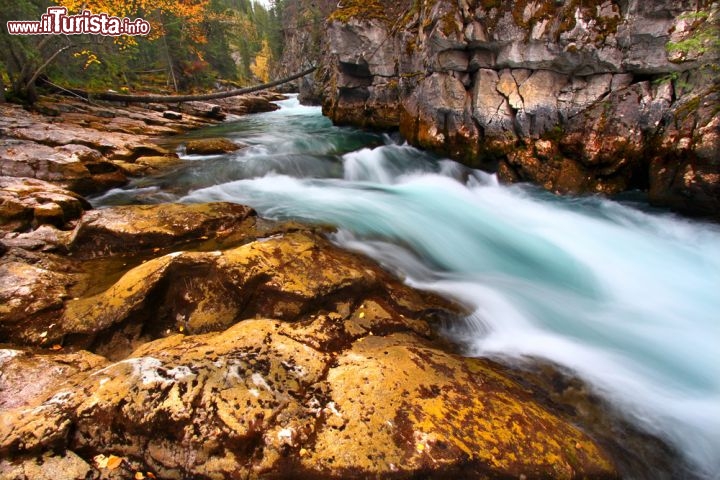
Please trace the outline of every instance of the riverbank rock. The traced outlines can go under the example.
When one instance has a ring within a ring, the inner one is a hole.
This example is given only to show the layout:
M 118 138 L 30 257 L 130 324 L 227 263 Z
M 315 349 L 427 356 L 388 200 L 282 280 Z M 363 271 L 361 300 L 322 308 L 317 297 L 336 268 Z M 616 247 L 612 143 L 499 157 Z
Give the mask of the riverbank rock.
M 172 167 L 182 164 L 182 160 L 175 154 L 169 154 L 171 155 L 159 156 L 146 156 L 137 158 L 132 165 L 139 168 L 135 174 L 155 173 L 166 170 Z
M 386 273 L 357 256 L 341 251 L 310 232 L 292 224 L 279 224 L 257 219 L 253 210 L 243 206 L 224 203 L 193 205 L 180 204 L 116 207 L 86 212 L 73 231 L 55 237 L 52 250 L 47 246 L 32 249 L 59 252 L 51 257 L 37 252 L 29 261 L 24 249 L 34 242 L 48 241 L 47 233 L 37 229 L 26 236 L 4 241 L 12 250 L 3 256 L 0 266 L 5 270 L 3 295 L 7 303 L 0 316 L 0 332 L 5 339 L 18 344 L 48 345 L 66 343 L 84 346 L 104 344 L 104 355 L 117 355 L 136 343 L 178 331 L 197 333 L 225 328 L 242 318 L 265 316 L 291 321 L 303 318 L 308 312 L 323 308 L 348 309 L 373 297 L 375 291 L 384 291 L 388 298 L 379 303 L 395 302 L 401 312 L 407 302 L 418 304 L 418 298 Z
M 64 232 L 51 224 L 38 225 L 34 213 L 38 203 L 52 200 L 58 209 L 65 208 L 78 218 L 89 205 L 76 195 L 36 180 L 11 178 L 0 182 L 4 196 L 14 194 L 20 198 L 7 198 L 3 205 L 12 210 L 14 217 L 2 227 L 13 231 L 6 232 L 2 239 L 3 250 L 0 265 L 2 276 L 0 292 L 0 340 L 23 344 L 49 345 L 58 341 L 67 333 L 56 321 L 61 318 L 66 302 L 77 293 L 83 293 L 89 288 L 100 289 L 109 287 L 124 272 L 148 258 L 170 252 L 175 248 L 194 246 L 207 248 L 228 247 L 276 232 L 276 227 L 263 221 L 257 222 L 253 210 L 233 204 L 175 205 L 121 207 L 85 212 L 83 219 L 65 217 Z M 25 231 L 17 232 L 21 227 L 27 227 Z M 55 196 L 47 197 L 51 191 Z
M 251 231 L 255 225 L 255 212 L 248 207 L 227 203 L 187 204 L 167 204 L 114 207 L 88 212 L 84 215 L 74 231 L 69 249 L 78 258 L 94 258 L 120 254 L 136 253 L 153 249 L 157 251 L 171 247 L 178 247 L 186 243 L 225 234 Z
M 221 106 L 216 104 L 198 101 L 181 102 L 180 107 L 181 111 L 195 116 L 209 118 L 217 120 L 223 120 L 226 118 L 226 114 L 223 110 Z
M 113 163 L 107 160 L 99 151 L 84 145 L 69 143 L 58 146 L 47 146 L 28 139 L 0 140 L 0 175 L 15 177 L 28 177 L 50 182 L 78 193 L 92 193 L 122 185 L 126 182 L 126 178 Z M 23 135 L 33 136 L 24 131 Z
M 323 111 L 337 123 L 379 128 L 397 128 L 409 142 L 473 166 L 495 171 L 504 182 L 532 181 L 554 192 L 613 194 L 631 189 L 650 190 L 650 201 L 690 214 L 720 218 L 719 99 L 716 70 L 720 58 L 717 37 L 720 27 L 720 2 L 708 2 L 698 10 L 693 2 L 666 0 L 650 9 L 637 2 L 600 1 L 587 3 L 542 1 L 508 2 L 430 2 L 418 6 L 405 2 L 342 2 L 329 17 L 325 46 L 315 78 L 322 87 Z M 392 16 L 390 10 L 404 7 L 404 15 Z
M 178 161 L 176 154 L 155 143 L 155 137 L 166 136 L 213 124 L 225 118 L 221 105 L 188 102 L 185 108 L 192 111 L 180 117 L 163 115 L 167 110 L 164 106 L 144 105 L 97 104 L 66 97 L 48 96 L 40 99 L 31 110 L 9 103 L 0 104 L 0 176 L 27 177 L 46 181 L 84 195 L 93 194 L 126 184 L 129 176 L 138 176 L 167 168 Z M 273 110 L 280 107 L 270 102 L 284 97 L 271 92 L 260 92 L 254 95 L 226 99 L 220 104 L 232 106 L 229 110 L 236 115 Z M 225 140 L 205 144 L 201 153 L 223 153 L 236 150 L 242 147 Z
M 272 102 L 285 99 L 285 95 L 272 91 L 261 91 L 253 94 L 213 100 L 218 104 L 227 112 L 234 115 L 244 115 L 256 113 L 268 112 L 277 110 L 281 107 Z
M 50 453 L 46 453 L 41 456 L 26 461 L 16 462 L 5 459 L 0 460 L 0 477 L 15 480 L 73 480 L 89 478 L 94 478 L 94 471 L 93 467 L 76 454 L 70 451 L 66 451 L 61 455 L 57 455 Z
M 58 272 L 41 265 L 35 265 L 12 259 L 4 259 L 0 265 L 0 334 L 3 342 L 8 341 L 19 344 L 33 343 L 43 345 L 47 344 L 49 332 L 51 332 L 64 307 L 64 302 L 70 298 L 69 292 L 74 276 Z
M 85 210 L 91 209 L 90 204 L 83 198 L 75 193 L 47 182 L 30 178 L 21 178 L 5 176 L 0 176 L 0 231 L 9 232 L 21 232 L 36 228 L 42 225 L 52 225 L 61 229 L 72 229 Z
M 395 316 L 408 314 L 447 315 L 454 309 L 433 296 L 427 296 L 429 303 L 368 262 L 334 248 L 318 237 L 301 233 L 291 233 L 273 239 L 253 242 L 221 252 L 177 252 L 149 260 L 125 272 L 105 289 L 99 290 L 95 282 L 89 282 L 86 293 L 66 302 L 54 329 L 41 338 L 41 343 L 69 341 L 85 348 L 91 348 L 112 358 L 119 358 L 140 343 L 175 332 L 201 333 L 223 329 L 244 318 L 269 317 L 286 321 L 298 321 L 325 312 L 341 312 L 347 316 L 360 305 L 371 301 L 378 309 L 391 308 Z M 33 334 L 16 332 L 17 337 L 31 338 Z M 392 328 L 393 322 L 388 322 L 382 328 Z

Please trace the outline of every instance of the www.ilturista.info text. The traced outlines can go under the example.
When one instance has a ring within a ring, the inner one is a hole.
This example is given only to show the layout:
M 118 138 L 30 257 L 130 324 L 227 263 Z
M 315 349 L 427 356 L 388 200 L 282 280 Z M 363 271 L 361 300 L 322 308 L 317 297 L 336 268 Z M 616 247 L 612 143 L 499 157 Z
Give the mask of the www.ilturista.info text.
M 7 27 L 9 35 L 89 34 L 94 34 L 108 36 L 133 35 L 147 35 L 151 28 L 149 22 L 139 18 L 132 20 L 126 17 L 122 18 L 111 16 L 105 13 L 93 14 L 88 10 L 76 15 L 69 15 L 66 7 L 49 7 L 39 21 L 7 21 Z

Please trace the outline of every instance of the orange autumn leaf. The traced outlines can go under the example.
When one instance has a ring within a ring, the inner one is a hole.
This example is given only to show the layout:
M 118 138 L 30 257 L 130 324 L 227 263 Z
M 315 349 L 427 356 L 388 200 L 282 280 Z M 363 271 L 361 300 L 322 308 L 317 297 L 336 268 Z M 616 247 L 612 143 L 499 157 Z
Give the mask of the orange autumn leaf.
M 122 464 L 123 460 L 122 458 L 114 455 L 110 455 L 108 458 L 107 464 L 107 468 L 111 470 L 117 469 L 121 464 Z

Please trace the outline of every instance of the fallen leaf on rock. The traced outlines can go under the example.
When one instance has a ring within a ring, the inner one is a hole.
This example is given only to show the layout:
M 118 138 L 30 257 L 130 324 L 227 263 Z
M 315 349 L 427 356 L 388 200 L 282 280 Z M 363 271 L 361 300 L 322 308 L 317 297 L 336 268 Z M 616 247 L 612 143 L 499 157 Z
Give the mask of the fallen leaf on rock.
M 141 472 L 136 472 L 134 477 L 135 479 L 136 480 L 143 480 L 146 478 L 144 474 Z
M 61 346 L 62 345 L 56 344 L 48 348 L 52 351 L 57 351 L 62 350 L 63 347 Z
M 117 468 L 122 464 L 123 460 L 121 457 L 118 457 L 114 455 L 110 455 L 107 461 L 107 468 L 111 470 L 113 470 Z

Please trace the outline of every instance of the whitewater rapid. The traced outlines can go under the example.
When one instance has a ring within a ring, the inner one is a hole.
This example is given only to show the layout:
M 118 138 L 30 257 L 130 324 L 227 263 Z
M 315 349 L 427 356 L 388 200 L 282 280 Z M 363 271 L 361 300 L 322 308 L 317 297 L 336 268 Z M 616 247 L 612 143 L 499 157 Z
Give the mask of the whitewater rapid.
M 186 157 L 193 166 L 155 179 L 147 179 L 96 200 L 97 204 L 178 200 L 185 202 L 230 201 L 250 205 L 265 217 L 335 225 L 334 242 L 372 257 L 416 287 L 433 290 L 457 299 L 472 307 L 473 314 L 446 332 L 467 347 L 467 355 L 512 359 L 541 357 L 572 369 L 641 428 L 663 438 L 678 449 L 702 478 L 720 479 L 720 228 L 659 212 L 647 212 L 603 198 L 559 198 L 528 186 L 502 186 L 490 175 L 436 158 L 408 146 L 396 144 L 389 138 L 331 126 L 317 108 L 300 106 L 294 98 L 281 103 L 283 110 L 249 117 L 218 132 L 250 144 L 248 149 L 223 157 Z

